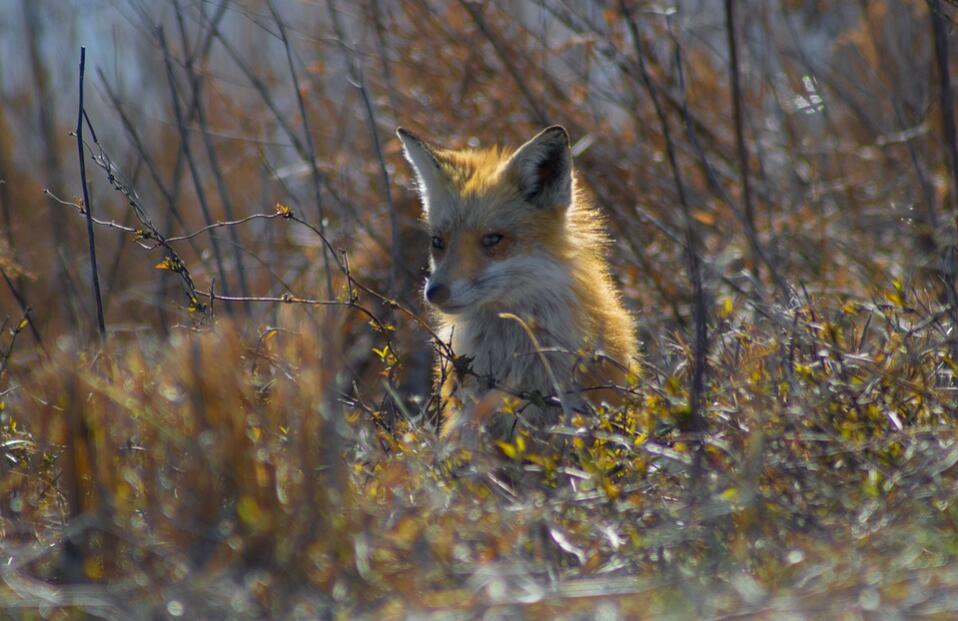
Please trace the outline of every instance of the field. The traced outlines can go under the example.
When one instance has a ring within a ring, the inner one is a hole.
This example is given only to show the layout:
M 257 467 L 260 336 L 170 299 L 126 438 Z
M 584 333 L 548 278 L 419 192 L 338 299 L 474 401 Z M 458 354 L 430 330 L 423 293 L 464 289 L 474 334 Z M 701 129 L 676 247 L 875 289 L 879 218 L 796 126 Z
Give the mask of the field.
M 0 11 L 0 619 L 955 619 L 958 611 L 958 144 L 954 91 L 958 5 L 944 0 L 677 0 L 673 2 L 525 0 L 315 0 L 86 0 L 68 3 L 6 0 Z M 430 244 L 412 174 L 394 132 L 398 125 L 453 148 L 518 144 L 556 122 L 571 134 L 577 175 L 606 217 L 614 275 L 637 319 L 643 369 L 616 387 L 624 403 L 564 417 L 558 425 L 468 447 L 438 438 L 442 404 L 432 379 L 435 361 L 469 366 L 437 338 L 422 293 Z

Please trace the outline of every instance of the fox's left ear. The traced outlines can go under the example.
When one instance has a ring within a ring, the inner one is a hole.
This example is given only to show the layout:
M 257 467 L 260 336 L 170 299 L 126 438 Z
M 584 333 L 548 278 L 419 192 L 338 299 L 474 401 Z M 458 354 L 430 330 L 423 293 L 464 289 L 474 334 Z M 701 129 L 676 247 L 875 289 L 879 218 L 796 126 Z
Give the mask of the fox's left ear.
M 431 203 L 441 198 L 445 185 L 445 179 L 436 150 L 416 135 L 400 127 L 396 132 L 402 143 L 404 155 L 412 166 L 416 174 L 417 184 L 422 198 L 425 211 L 429 213 Z
M 568 132 L 561 126 L 555 125 L 544 130 L 519 148 L 508 160 L 507 166 L 516 180 L 520 192 L 527 201 L 540 208 L 565 208 L 570 205 L 572 194 L 572 160 Z

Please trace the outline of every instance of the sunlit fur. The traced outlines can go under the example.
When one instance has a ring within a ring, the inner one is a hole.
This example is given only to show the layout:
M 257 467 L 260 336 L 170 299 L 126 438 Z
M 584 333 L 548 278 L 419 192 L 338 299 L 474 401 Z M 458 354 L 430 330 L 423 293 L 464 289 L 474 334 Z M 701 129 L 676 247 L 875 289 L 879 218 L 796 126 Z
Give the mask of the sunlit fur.
M 552 395 L 556 392 L 540 356 L 545 355 L 563 390 L 621 379 L 623 374 L 612 365 L 577 365 L 576 352 L 582 349 L 599 350 L 626 365 L 633 364 L 636 351 L 632 317 L 623 305 L 605 258 L 607 240 L 601 215 L 591 206 L 573 178 L 567 134 L 560 128 L 550 128 L 513 153 L 496 148 L 477 150 L 450 150 L 430 147 L 407 132 L 400 131 L 407 157 L 416 169 L 430 234 L 441 239 L 445 249 L 433 252 L 428 287 L 440 284 L 448 287 L 448 298 L 434 306 L 441 336 L 451 341 L 455 354 L 472 358 L 472 370 L 481 375 L 490 375 L 508 389 Z M 448 404 L 443 432 L 448 436 L 467 424 L 489 422 L 480 420 L 498 408 L 500 395 L 472 377 L 458 377 L 447 369 L 443 391 Z M 527 178 L 550 152 L 567 164 L 566 172 L 531 201 L 520 189 L 537 180 Z M 534 426 L 554 421 L 559 410 L 527 406 L 521 416 Z M 525 320 L 533 329 L 542 350 L 564 350 L 537 353 L 529 336 L 517 321 L 500 317 L 500 313 L 512 313 Z M 480 240 L 487 234 L 503 234 L 503 240 L 492 248 L 484 248 Z M 502 435 L 509 418 L 495 417 L 496 434 Z M 582 403 L 573 396 L 567 396 L 568 403 Z

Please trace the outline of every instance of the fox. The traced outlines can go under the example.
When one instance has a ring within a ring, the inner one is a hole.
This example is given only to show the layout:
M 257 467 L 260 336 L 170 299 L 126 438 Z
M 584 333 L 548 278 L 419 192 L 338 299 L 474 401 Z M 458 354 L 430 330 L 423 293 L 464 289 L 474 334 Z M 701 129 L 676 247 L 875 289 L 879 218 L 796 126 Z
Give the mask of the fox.
M 556 423 L 564 413 L 580 410 L 587 399 L 598 393 L 615 402 L 618 393 L 609 389 L 609 382 L 621 382 L 639 363 L 633 316 L 624 304 L 606 256 L 610 242 L 603 215 L 589 201 L 575 171 L 569 134 L 561 125 L 546 128 L 515 150 L 499 147 L 453 150 L 432 144 L 401 127 L 397 129 L 404 156 L 413 170 L 431 242 L 428 276 L 422 289 L 426 304 L 433 310 L 437 333 L 462 364 L 436 363 L 442 407 L 440 438 L 462 438 L 484 432 L 496 438 L 511 438 L 520 422 L 534 430 Z M 526 404 L 503 413 L 508 398 L 526 397 Z M 602 352 L 604 356 L 583 356 L 585 351 Z

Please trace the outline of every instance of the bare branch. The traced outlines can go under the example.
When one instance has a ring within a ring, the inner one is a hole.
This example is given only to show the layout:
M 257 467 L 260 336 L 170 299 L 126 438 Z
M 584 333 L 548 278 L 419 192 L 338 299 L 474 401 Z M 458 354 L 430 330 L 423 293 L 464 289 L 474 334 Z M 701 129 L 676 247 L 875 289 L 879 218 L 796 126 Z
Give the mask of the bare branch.
M 79 96 L 78 117 L 76 129 L 76 135 L 80 173 L 82 185 L 84 205 L 86 206 L 86 214 L 88 245 L 91 267 L 91 280 L 97 312 L 97 324 L 101 340 L 106 338 L 106 331 L 97 265 L 92 213 L 92 208 L 89 198 L 85 164 L 86 159 L 83 138 L 84 116 L 84 97 L 85 47 L 81 46 L 79 68 Z

